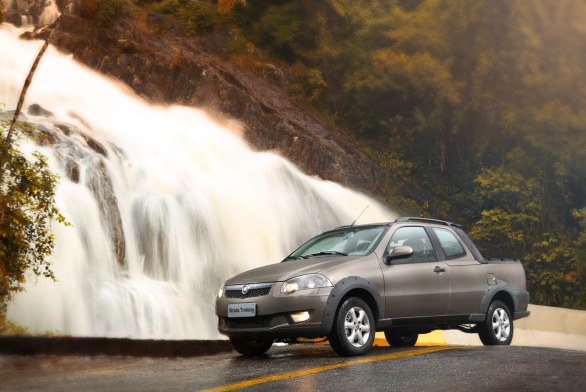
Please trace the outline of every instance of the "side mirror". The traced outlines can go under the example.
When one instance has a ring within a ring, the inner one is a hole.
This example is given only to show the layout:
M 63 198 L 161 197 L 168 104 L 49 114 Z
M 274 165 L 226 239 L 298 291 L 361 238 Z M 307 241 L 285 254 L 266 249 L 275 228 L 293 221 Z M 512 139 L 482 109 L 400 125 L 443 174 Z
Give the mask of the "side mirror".
M 393 250 L 387 256 L 385 260 L 386 264 L 388 265 L 392 264 L 393 259 L 394 260 L 406 258 L 412 256 L 414 251 L 412 247 L 408 246 L 400 246 L 393 248 Z

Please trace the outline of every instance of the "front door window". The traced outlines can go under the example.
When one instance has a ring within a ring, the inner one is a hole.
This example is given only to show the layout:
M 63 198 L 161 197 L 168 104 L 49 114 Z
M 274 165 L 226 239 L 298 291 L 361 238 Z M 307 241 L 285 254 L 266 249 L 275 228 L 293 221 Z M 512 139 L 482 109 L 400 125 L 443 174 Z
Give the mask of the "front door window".
M 429 262 L 437 260 L 436 256 L 429 238 L 424 228 L 422 227 L 402 227 L 397 230 L 391 239 L 387 248 L 387 254 L 391 253 L 393 248 L 400 246 L 410 246 L 413 250 L 413 255 L 408 258 L 395 260 L 392 264 L 405 264 L 412 263 Z

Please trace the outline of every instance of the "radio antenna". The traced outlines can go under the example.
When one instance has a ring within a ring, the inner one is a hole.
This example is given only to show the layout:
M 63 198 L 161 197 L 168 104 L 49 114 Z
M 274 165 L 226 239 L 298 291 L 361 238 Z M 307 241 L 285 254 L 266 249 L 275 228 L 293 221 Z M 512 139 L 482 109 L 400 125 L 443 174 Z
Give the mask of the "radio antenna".
M 367 205 L 364 209 L 352 223 L 350 226 L 351 227 L 353 227 L 356 222 L 364 213 L 369 207 L 369 205 Z

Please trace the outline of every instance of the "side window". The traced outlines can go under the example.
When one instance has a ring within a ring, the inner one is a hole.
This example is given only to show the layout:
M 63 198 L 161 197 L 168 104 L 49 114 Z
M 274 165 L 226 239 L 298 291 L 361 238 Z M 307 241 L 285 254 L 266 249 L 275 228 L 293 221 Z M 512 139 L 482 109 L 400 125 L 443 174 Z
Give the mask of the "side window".
M 394 233 L 387 247 L 387 254 L 391 253 L 394 248 L 398 246 L 408 246 L 412 247 L 414 251 L 413 255 L 408 258 L 392 261 L 396 264 L 400 264 L 426 262 L 436 261 L 436 256 L 427 233 L 423 227 L 412 227 L 401 227 Z
M 446 258 L 447 260 L 463 257 L 467 254 L 465 250 L 460 242 L 453 233 L 446 229 L 442 229 L 434 228 L 434 231 L 437 236 Z

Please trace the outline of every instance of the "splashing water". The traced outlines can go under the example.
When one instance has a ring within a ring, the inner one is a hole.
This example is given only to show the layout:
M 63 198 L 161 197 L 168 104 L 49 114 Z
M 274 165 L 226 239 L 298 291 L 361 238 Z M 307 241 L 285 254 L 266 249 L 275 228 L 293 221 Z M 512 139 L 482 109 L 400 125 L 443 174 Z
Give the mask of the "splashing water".
M 200 110 L 184 107 L 147 104 L 121 84 L 91 71 L 50 47 L 36 71 L 24 108 L 37 103 L 44 109 L 27 116 L 46 137 L 42 146 L 30 142 L 22 143 L 21 150 L 28 151 L 40 150 L 49 157 L 51 169 L 61 177 L 56 197 L 59 208 L 73 226 L 53 225 L 57 248 L 51 258 L 57 282 L 44 278 L 30 279 L 24 292 L 17 295 L 8 307 L 8 318 L 36 332 L 54 331 L 75 336 L 97 336 L 168 339 L 201 339 L 218 338 L 214 302 L 218 289 L 225 279 L 241 271 L 280 260 L 308 238 L 324 230 L 352 222 L 367 204 L 371 206 L 357 223 L 390 220 L 394 215 L 366 197 L 335 184 L 306 176 L 290 163 L 274 153 L 252 151 L 234 131 L 238 127 L 220 125 Z M 18 40 L 18 29 L 4 25 L 0 30 L 0 100 L 10 109 L 15 107 L 25 77 L 42 43 Z

